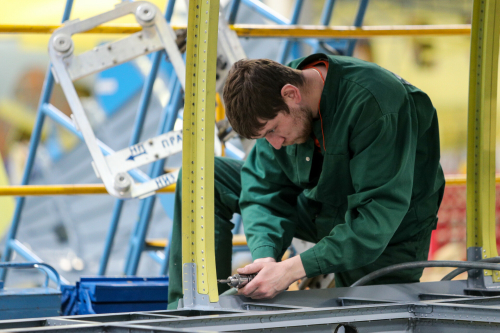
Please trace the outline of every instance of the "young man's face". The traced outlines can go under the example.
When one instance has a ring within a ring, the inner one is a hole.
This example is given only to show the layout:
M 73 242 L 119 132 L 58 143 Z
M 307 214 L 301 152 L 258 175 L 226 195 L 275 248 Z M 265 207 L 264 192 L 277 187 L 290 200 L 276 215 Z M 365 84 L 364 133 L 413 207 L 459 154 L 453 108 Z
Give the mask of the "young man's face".
M 312 111 L 300 106 L 291 107 L 289 104 L 290 114 L 288 114 L 281 112 L 273 119 L 266 122 L 259 134 L 259 138 L 265 137 L 268 142 L 276 149 L 278 150 L 283 146 L 305 143 L 310 136 L 312 129 Z

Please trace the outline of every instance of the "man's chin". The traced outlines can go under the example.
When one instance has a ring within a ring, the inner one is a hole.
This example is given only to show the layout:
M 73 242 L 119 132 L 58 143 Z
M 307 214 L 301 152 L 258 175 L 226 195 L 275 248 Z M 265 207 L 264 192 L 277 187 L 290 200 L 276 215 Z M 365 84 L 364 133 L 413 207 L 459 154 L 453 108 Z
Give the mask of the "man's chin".
M 307 142 L 308 141 L 308 137 L 304 138 L 300 138 L 296 140 L 295 140 L 294 144 L 303 144 Z

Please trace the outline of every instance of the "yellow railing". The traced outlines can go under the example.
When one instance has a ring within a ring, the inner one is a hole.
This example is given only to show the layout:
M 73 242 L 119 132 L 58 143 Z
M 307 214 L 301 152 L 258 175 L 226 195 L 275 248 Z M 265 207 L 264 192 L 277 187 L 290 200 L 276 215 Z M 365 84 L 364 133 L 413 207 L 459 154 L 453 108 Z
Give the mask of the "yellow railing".
M 304 25 L 300 26 L 294 25 L 261 25 L 242 24 L 230 26 L 240 37 L 270 37 L 293 38 L 361 38 L 388 36 L 430 35 L 440 36 L 459 35 L 466 35 L 470 36 L 471 25 L 411 25 L 389 26 L 365 26 L 361 27 L 347 26 L 316 26 Z
M 92 184 L 70 185 L 60 184 L 62 185 L 35 185 L 13 186 L 0 186 L 0 196 L 33 196 L 56 195 L 78 195 L 101 194 L 108 194 L 103 184 Z M 455 175 L 450 175 L 446 176 L 446 186 L 461 185 L 466 185 L 466 174 L 457 174 Z M 174 184 L 157 191 L 157 193 L 170 193 L 175 192 L 176 185 Z M 500 185 L 500 174 L 496 176 L 496 183 Z
M 63 184 L 65 185 L 35 185 L 13 186 L 0 186 L 0 196 L 33 196 L 56 195 L 68 195 L 109 194 L 103 184 L 92 184 L 70 185 Z M 157 193 L 171 193 L 175 191 L 176 184 L 173 184 L 169 186 L 158 190 Z
M 408 25 L 386 26 L 365 26 L 361 27 L 347 26 L 330 26 L 300 25 L 266 25 L 244 24 L 236 24 L 229 27 L 241 37 L 257 37 L 304 38 L 362 38 L 386 36 L 432 35 L 437 36 L 464 35 L 470 36 L 471 30 L 471 25 L 466 24 L 446 25 Z M 62 25 L 0 25 L 0 33 L 27 33 L 50 34 Z M 100 26 L 82 33 L 115 34 L 126 34 L 138 32 L 142 29 L 139 25 L 126 25 Z M 175 29 L 185 29 L 187 26 L 171 26 Z

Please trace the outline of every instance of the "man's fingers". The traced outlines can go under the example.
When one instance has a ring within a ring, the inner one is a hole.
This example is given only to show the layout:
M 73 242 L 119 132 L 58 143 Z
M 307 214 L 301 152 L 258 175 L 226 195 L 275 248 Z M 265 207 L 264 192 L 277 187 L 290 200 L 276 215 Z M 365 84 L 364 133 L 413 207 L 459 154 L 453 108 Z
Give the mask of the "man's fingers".
M 273 298 L 276 294 L 270 291 L 265 291 L 260 289 L 256 289 L 249 297 L 253 299 L 266 299 Z
M 258 287 L 259 286 L 254 286 L 254 284 L 250 283 L 248 284 L 242 288 L 239 289 L 238 292 L 239 295 L 243 295 L 247 297 L 252 297 L 253 294 L 257 291 Z

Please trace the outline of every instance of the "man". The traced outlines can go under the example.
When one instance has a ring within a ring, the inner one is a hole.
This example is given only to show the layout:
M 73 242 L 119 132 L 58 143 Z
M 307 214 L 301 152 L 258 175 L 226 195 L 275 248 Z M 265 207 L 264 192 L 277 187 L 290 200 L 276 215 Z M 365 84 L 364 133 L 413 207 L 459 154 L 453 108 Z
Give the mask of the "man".
M 300 278 L 335 272 L 336 287 L 346 287 L 370 272 L 394 264 L 427 259 L 431 233 L 436 226 L 438 210 L 444 190 L 444 177 L 440 164 L 439 134 L 436 111 L 427 95 L 398 76 L 374 64 L 348 57 L 315 54 L 292 62 L 288 67 L 269 60 L 241 60 L 233 65 L 225 85 L 224 96 L 227 116 L 235 131 L 244 137 L 258 140 L 245 162 L 216 158 L 215 185 L 216 256 L 218 279 L 230 276 L 231 242 L 231 217 L 233 212 L 241 213 L 247 240 L 254 262 L 237 271 L 241 274 L 259 273 L 255 279 L 238 292 L 243 295 L 257 299 L 273 297 Z M 419 282 L 422 268 L 391 273 L 371 282 L 377 284 Z M 292 258 L 279 262 L 294 236 L 315 243 L 314 247 Z M 180 277 L 180 256 L 173 242 L 170 269 L 171 283 Z M 169 302 L 175 302 L 180 295 L 174 282 L 170 289 Z M 179 216 L 174 224 L 174 239 L 180 238 Z

